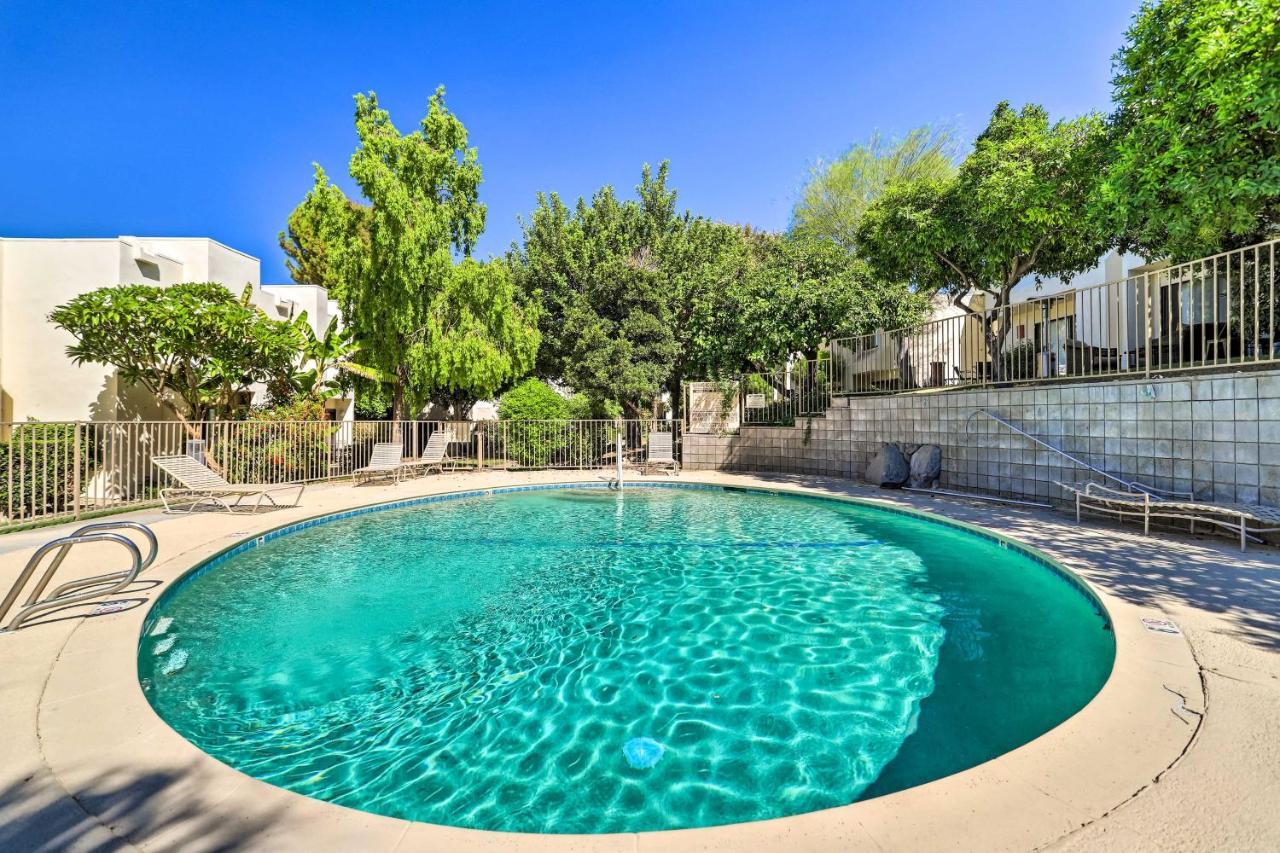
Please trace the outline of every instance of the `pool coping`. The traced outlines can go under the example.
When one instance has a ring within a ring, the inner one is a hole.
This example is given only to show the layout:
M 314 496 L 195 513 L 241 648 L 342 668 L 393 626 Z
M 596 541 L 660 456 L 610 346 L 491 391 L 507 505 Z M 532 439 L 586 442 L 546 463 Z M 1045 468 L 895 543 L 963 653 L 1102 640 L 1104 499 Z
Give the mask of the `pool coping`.
M 178 807 L 187 783 L 217 795 L 210 807 L 221 820 L 245 823 L 270 814 L 269 828 L 280 837 L 254 836 L 282 849 L 474 849 L 595 850 L 766 849 L 798 844 L 804 849 L 844 849 L 865 844 L 883 849 L 924 849 L 945 841 L 949 849 L 1027 849 L 1047 844 L 1115 809 L 1175 763 L 1193 738 L 1196 727 L 1171 710 L 1179 694 L 1189 715 L 1204 713 L 1199 670 L 1184 638 L 1156 635 L 1142 628 L 1139 618 L 1161 614 L 1110 595 L 1071 568 L 1071 562 L 996 531 L 936 512 L 906 507 L 875 497 L 754 483 L 750 477 L 686 475 L 670 486 L 726 488 L 845 501 L 898 512 L 968 530 L 1010 545 L 1050 566 L 1059 566 L 1100 605 L 1115 631 L 1116 656 L 1109 678 L 1095 697 L 1075 715 L 1028 743 L 960 773 L 870 800 L 794 816 L 705 828 L 596 835 L 525 834 L 454 828 L 376 815 L 313 799 L 254 779 L 214 759 L 173 731 L 150 707 L 137 681 L 136 658 L 139 636 L 154 607 L 180 583 L 244 548 L 341 516 L 470 495 L 570 486 L 604 488 L 604 484 L 574 480 L 538 485 L 461 489 L 360 504 L 358 491 L 350 505 L 273 524 L 269 515 L 237 523 L 259 527 L 229 545 L 205 542 L 156 566 L 148 574 L 163 580 L 164 591 L 142 606 L 106 619 L 84 620 L 73 629 L 54 665 L 38 701 L 39 742 L 48 766 L 70 792 L 83 781 L 115 772 L 120 761 L 183 765 L 182 778 L 154 794 Z M 134 838 L 126 817 L 115 820 L 116 831 L 144 849 L 171 849 L 172 832 Z M 76 684 L 88 671 L 100 678 L 91 690 Z M 86 811 L 95 812 L 92 799 L 77 798 Z

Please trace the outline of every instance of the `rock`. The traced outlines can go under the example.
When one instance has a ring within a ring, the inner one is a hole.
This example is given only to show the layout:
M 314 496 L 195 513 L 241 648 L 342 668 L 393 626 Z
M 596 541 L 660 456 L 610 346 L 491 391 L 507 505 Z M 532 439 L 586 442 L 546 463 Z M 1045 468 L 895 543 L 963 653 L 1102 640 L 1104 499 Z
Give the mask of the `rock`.
M 937 445 L 922 445 L 911 455 L 909 469 L 909 487 L 914 488 L 930 488 L 937 484 L 941 471 L 941 448 Z
M 900 447 L 905 458 L 910 459 L 922 445 L 917 443 L 900 443 Z
M 906 482 L 910 474 L 910 468 L 906 458 L 897 444 L 886 443 L 868 464 L 863 478 L 869 483 L 884 487 L 899 488 Z

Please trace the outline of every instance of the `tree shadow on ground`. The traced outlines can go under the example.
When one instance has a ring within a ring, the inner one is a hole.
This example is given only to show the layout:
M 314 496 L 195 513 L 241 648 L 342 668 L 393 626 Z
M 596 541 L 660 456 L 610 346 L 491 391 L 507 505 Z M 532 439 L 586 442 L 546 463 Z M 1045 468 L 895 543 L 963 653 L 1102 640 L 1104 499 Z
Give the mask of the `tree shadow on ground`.
M 0 789 L 0 851 L 124 850 L 137 843 L 150 843 L 153 848 L 214 853 L 255 848 L 255 839 L 273 824 L 278 812 L 267 810 L 253 816 L 239 815 L 232 821 L 212 807 L 215 803 L 200 795 L 198 786 L 186 784 L 184 797 L 156 797 L 167 788 L 183 782 L 194 763 L 168 771 L 136 771 L 122 766 L 74 787 L 70 798 L 48 771 L 28 774 Z
M 983 501 L 928 496 L 916 493 L 874 488 L 854 481 L 799 475 L 757 473 L 750 475 L 770 483 L 818 488 L 839 494 L 886 499 L 993 529 L 1050 553 L 1102 589 L 1135 605 L 1154 606 L 1177 604 L 1220 615 L 1230 626 L 1230 635 L 1264 650 L 1280 651 L 1280 550 L 1272 545 L 1253 545 L 1243 554 L 1230 538 L 1159 532 L 1143 537 L 1140 528 L 1090 520 L 1076 526 L 1073 514 Z

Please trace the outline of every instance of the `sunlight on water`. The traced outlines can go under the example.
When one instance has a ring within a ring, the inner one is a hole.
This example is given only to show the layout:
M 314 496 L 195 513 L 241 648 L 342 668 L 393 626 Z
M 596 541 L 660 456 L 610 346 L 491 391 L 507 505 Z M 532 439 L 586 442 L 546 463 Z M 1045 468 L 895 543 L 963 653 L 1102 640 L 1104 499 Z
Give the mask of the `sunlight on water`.
M 781 816 L 840 805 L 963 769 L 1026 741 L 1073 713 L 1098 690 L 1111 666 L 1113 642 L 1093 604 L 1065 580 L 1021 554 L 960 530 L 862 506 L 744 492 L 632 488 L 621 495 L 603 490 L 536 491 L 444 502 L 344 519 L 289 535 L 231 558 L 160 603 L 139 652 L 139 672 L 151 703 L 176 730 L 213 755 L 244 772 L 301 793 L 365 810 L 422 821 L 495 830 L 605 832 L 701 826 Z

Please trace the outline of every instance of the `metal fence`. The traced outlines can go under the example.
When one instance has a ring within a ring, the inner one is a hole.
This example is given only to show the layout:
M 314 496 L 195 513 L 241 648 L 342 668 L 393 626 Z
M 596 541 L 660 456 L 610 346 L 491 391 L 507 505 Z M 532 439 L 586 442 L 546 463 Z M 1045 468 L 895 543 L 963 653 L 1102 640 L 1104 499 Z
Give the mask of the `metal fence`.
M 825 415 L 832 399 L 831 361 L 826 358 L 811 360 L 795 360 L 783 368 L 770 372 L 743 374 L 739 387 L 740 422 L 744 425 L 793 425 L 798 419 Z
M 1277 240 L 1181 264 L 1145 270 L 1125 279 L 1044 295 L 998 308 L 969 311 L 954 306 L 955 315 L 904 329 L 830 341 L 830 392 L 837 395 L 888 394 L 943 387 L 1146 376 L 1207 368 L 1269 366 L 1280 363 L 1280 331 L 1277 327 Z
M 195 456 L 234 483 L 314 482 L 346 478 L 369 461 L 374 443 L 399 442 L 405 458 L 420 456 L 434 432 L 449 430 L 448 463 L 459 468 L 568 469 L 607 468 L 616 464 L 618 435 L 623 437 L 624 463 L 644 460 L 650 431 L 675 432 L 674 447 L 679 459 L 680 424 L 666 421 L 644 420 L 447 422 L 443 421 L 243 421 L 198 422 L 189 428 L 175 421 L 0 423 L 0 531 L 61 518 L 74 518 L 157 503 L 160 488 L 175 484 L 150 461 L 157 455 L 186 454 Z

